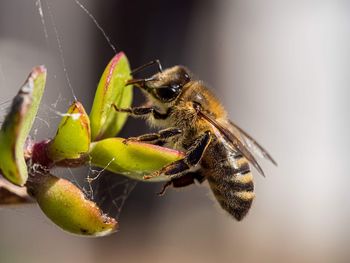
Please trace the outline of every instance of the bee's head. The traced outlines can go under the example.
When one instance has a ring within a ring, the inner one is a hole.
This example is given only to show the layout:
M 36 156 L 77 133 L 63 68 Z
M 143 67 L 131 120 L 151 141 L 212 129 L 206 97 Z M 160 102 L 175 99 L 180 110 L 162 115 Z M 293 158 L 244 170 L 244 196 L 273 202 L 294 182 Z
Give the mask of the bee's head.
M 190 75 L 188 71 L 185 67 L 181 66 L 174 66 L 158 73 L 147 79 L 134 79 L 129 81 L 128 84 L 133 84 L 145 91 L 146 95 L 150 96 L 152 100 L 157 102 L 157 104 L 170 104 L 177 99 L 181 93 L 183 86 L 187 84 L 190 80 Z

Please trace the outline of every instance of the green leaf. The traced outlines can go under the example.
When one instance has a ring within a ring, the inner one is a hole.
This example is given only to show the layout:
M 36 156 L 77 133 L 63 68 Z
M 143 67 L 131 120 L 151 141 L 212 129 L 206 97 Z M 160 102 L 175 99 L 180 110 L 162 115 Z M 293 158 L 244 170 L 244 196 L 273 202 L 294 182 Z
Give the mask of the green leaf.
M 90 123 L 89 118 L 84 109 L 83 105 L 79 102 L 75 101 L 71 106 L 68 111 L 62 119 L 59 125 L 56 135 L 50 142 L 48 146 L 48 156 L 55 164 L 65 159 L 69 160 L 78 159 L 88 152 L 90 144 Z
M 51 219 L 54 223 L 66 231 L 74 234 L 92 236 L 103 236 L 116 231 L 118 224 L 116 220 L 104 214 L 95 203 L 87 199 L 81 190 L 73 184 L 67 180 L 59 178 L 49 174 L 39 172 L 30 177 L 27 184 L 28 191 L 37 201 L 40 207 L 47 217 Z
M 127 118 L 127 114 L 116 112 L 112 106 L 113 103 L 121 108 L 125 108 L 130 107 L 132 100 L 132 85 L 125 86 L 126 82 L 131 78 L 129 63 L 127 58 L 123 52 L 121 52 L 114 56 L 105 69 L 98 85 L 90 115 L 92 140 L 95 141 L 110 137 L 114 137 L 122 128 Z
M 33 124 L 44 91 L 46 79 L 46 68 L 43 66 L 39 66 L 34 68 L 17 95 L 13 100 L 11 108 L 0 130 L 0 173 L 9 181 L 17 185 L 24 185 L 28 176 L 27 168 L 24 156 L 24 144 Z
M 90 161 L 92 165 L 108 170 L 115 173 L 121 174 L 136 180 L 143 180 L 143 175 L 148 174 L 157 170 L 168 164 L 184 157 L 184 153 L 171 149 L 149 144 L 132 141 L 128 141 L 126 145 L 123 138 L 109 138 L 91 144 L 90 149 Z M 166 181 L 170 178 L 163 176 L 159 176 L 146 181 Z

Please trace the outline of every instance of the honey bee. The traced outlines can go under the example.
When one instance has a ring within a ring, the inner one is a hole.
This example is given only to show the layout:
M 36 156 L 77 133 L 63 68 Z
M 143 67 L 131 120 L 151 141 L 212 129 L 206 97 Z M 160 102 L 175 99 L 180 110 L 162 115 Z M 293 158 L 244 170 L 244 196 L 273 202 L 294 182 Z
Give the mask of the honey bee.
M 169 180 L 164 186 L 160 194 L 164 193 L 167 187 L 184 187 L 197 182 L 201 183 L 207 180 L 214 195 L 222 208 L 239 221 L 243 219 L 249 210 L 255 197 L 253 179 L 250 164 L 264 177 L 263 171 L 251 152 L 253 150 L 276 165 L 276 163 L 269 153 L 248 134 L 234 123 L 228 119 L 227 113 L 222 105 L 202 81 L 192 79 L 190 71 L 182 66 L 176 66 L 163 70 L 159 61 L 155 60 L 134 70 L 133 74 L 153 64 L 157 64 L 159 72 L 147 79 L 132 79 L 127 84 L 136 86 L 142 90 L 146 97 L 147 102 L 144 106 L 124 109 L 113 106 L 117 111 L 126 113 L 135 117 L 144 117 L 153 127 L 164 128 L 157 133 L 147 134 L 127 139 L 139 141 L 161 145 L 166 145 L 185 152 L 185 157 L 166 166 L 160 170 L 144 177 L 145 180 L 157 176 L 168 176 Z

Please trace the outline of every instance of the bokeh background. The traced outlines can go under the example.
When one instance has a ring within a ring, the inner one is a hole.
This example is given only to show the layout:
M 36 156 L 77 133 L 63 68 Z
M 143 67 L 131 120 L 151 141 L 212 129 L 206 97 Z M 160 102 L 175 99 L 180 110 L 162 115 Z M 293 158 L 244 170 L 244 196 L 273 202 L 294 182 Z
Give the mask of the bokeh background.
M 182 190 L 171 190 L 161 199 L 154 194 L 162 186 L 148 183 L 138 183 L 126 202 L 120 214 L 121 231 L 111 236 L 102 238 L 81 238 L 64 233 L 50 222 L 35 205 L 22 207 L 4 208 L 0 209 L 0 263 L 28 262 L 241 262 L 350 262 L 349 150 L 350 72 L 350 1 L 332 0 L 275 1 L 271 0 L 163 1 L 159 0 L 139 1 L 131 0 L 103 1 L 81 0 L 82 4 L 94 15 L 118 50 L 125 51 L 134 67 L 159 57 L 165 67 L 180 63 L 188 66 L 197 77 L 208 83 L 226 107 L 232 119 L 249 132 L 271 152 L 280 165 L 276 168 L 264 161 L 260 161 L 268 177 L 255 176 L 257 200 L 244 222 L 236 222 L 216 205 L 207 186 L 192 186 Z M 37 140 L 52 136 L 60 118 L 53 110 L 65 112 L 73 98 L 65 75 L 64 66 L 77 97 L 90 110 L 95 87 L 104 68 L 114 53 L 101 33 L 86 13 L 72 0 L 0 0 L 0 102 L 4 102 L 14 96 L 33 65 L 46 64 L 49 74 L 45 97 L 33 134 Z M 120 136 L 130 136 L 145 133 L 147 129 L 143 122 L 130 119 Z M 135 105 L 142 101 L 140 94 L 135 90 Z M 1 116 L 6 112 L 6 103 L 1 106 Z M 42 4 L 43 22 L 38 7 Z M 82 181 L 85 174 L 76 174 Z M 59 53 L 59 44 L 64 52 Z

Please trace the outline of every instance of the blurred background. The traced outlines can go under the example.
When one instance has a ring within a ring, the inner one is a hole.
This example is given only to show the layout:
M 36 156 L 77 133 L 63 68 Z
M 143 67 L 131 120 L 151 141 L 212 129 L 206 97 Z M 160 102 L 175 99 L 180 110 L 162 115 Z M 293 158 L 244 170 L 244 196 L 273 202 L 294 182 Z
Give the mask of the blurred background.
M 275 1 L 271 0 L 164 1 L 158 0 L 141 1 L 129 0 L 107 1 L 80 0 L 101 25 L 118 51 L 125 51 L 133 68 L 159 57 L 164 67 L 180 64 L 187 65 L 199 79 L 204 80 L 222 101 L 233 120 L 250 133 L 270 151 L 279 164 L 277 168 L 264 161 L 260 161 L 268 177 L 263 178 L 256 174 L 256 199 L 250 212 L 243 222 L 236 222 L 217 206 L 207 186 L 192 186 L 179 190 L 170 190 L 161 198 L 155 195 L 162 185 L 139 182 L 131 193 L 119 215 L 120 231 L 112 236 L 100 238 L 81 238 L 63 232 L 50 222 L 35 205 L 0 209 L 0 262 L 160 262 L 350 262 L 349 241 L 350 197 L 348 168 L 350 152 L 349 90 L 350 32 L 350 2 L 338 0 Z M 54 111 L 65 112 L 73 99 L 65 72 L 78 99 L 90 110 L 94 91 L 105 66 L 115 53 L 91 19 L 74 0 L 53 1 L 49 0 L 0 0 L 0 103 L 13 97 L 34 65 L 45 64 L 48 69 L 48 81 L 42 108 L 32 134 L 37 140 L 53 136 L 60 117 Z M 144 133 L 148 129 L 142 121 L 129 119 L 121 136 L 131 136 Z M 142 103 L 142 96 L 135 90 L 135 105 Z M 5 115 L 7 104 L 0 105 L 1 115 Z M 85 174 L 75 174 L 83 180 Z

